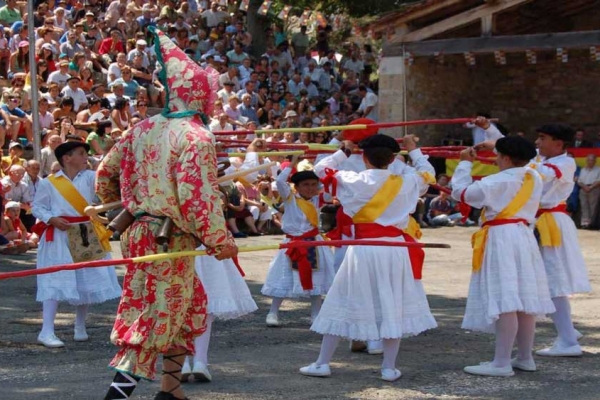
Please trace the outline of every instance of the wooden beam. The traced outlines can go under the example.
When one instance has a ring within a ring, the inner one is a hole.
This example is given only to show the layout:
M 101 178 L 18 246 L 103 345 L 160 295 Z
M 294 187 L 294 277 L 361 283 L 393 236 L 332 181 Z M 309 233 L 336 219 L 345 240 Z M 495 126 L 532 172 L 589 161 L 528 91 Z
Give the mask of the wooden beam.
M 429 6 L 414 6 L 415 10 L 407 9 L 406 12 L 402 13 L 395 17 L 391 16 L 387 18 L 383 17 L 380 24 L 378 20 L 372 28 L 375 32 L 385 30 L 387 26 L 391 24 L 396 25 L 400 25 L 405 24 L 411 21 L 431 14 L 442 9 L 458 4 L 465 0 L 444 0 Z
M 554 50 L 559 47 L 567 48 L 588 48 L 592 46 L 600 46 L 600 30 L 594 31 L 566 32 L 559 33 L 504 36 L 436 40 L 418 42 L 390 44 L 383 47 L 383 53 L 385 57 L 402 56 L 404 50 L 415 56 L 430 56 L 437 53 L 444 54 L 462 54 L 466 52 L 483 53 L 490 53 L 495 51 L 520 52 L 527 50 Z
M 460 27 L 477 21 L 485 17 L 533 0 L 497 0 L 499 1 L 487 3 L 481 6 L 471 9 L 438 22 L 407 34 L 401 37 L 397 38 L 393 42 L 399 41 L 404 42 L 414 42 L 423 40 L 444 32 L 455 29 Z

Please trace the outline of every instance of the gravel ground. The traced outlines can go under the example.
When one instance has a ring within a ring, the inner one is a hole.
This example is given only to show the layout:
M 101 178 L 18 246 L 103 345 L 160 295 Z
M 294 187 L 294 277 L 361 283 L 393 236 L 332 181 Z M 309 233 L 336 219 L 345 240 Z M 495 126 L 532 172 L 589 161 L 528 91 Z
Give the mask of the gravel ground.
M 185 388 L 190 399 L 527 399 L 600 399 L 600 299 L 593 294 L 574 296 L 572 303 L 576 327 L 585 335 L 581 342 L 585 354 L 580 358 L 547 359 L 537 357 L 538 373 L 517 372 L 513 378 L 490 378 L 469 376 L 462 372 L 462 367 L 490 359 L 493 352 L 493 336 L 460 330 L 470 274 L 470 237 L 475 229 L 454 227 L 425 231 L 424 241 L 450 243 L 453 250 L 428 250 L 423 280 L 433 312 L 439 324 L 437 329 L 402 342 L 398 363 L 404 377 L 394 383 L 379 381 L 380 356 L 350 353 L 344 341 L 335 353 L 331 379 L 308 378 L 297 374 L 298 368 L 316 360 L 321 338 L 310 331 L 309 303 L 305 301 L 285 301 L 282 310 L 282 328 L 266 328 L 264 321 L 270 302 L 259 293 L 274 251 L 241 254 L 240 260 L 246 272 L 246 278 L 259 307 L 258 311 L 241 319 L 215 323 L 209 357 L 214 382 L 206 384 L 188 383 Z M 41 305 L 35 302 L 36 284 L 34 277 L 0 281 L 0 399 L 74 399 L 83 400 L 102 399 L 114 374 L 105 367 L 116 351 L 108 338 L 118 302 L 114 301 L 91 307 L 88 324 L 89 342 L 77 343 L 72 340 L 74 308 L 66 304 L 60 306 L 57 318 L 57 335 L 67 343 L 64 349 L 47 349 L 35 343 L 41 324 Z M 593 286 L 600 283 L 600 250 L 598 246 L 599 232 L 580 231 L 580 238 Z M 1 256 L 0 273 L 35 267 L 35 252 L 22 256 Z M 549 345 L 555 335 L 549 318 L 538 322 L 536 348 Z M 158 382 L 142 382 L 132 399 L 152 399 L 159 387 Z M 279 243 L 281 236 L 241 239 L 240 245 Z M 121 254 L 113 242 L 115 258 Z

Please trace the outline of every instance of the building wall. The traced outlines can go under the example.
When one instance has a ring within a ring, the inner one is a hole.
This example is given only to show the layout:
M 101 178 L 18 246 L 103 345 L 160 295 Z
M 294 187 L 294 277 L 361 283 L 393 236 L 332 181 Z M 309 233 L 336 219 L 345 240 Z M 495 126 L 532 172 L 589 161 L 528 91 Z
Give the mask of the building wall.
M 463 55 L 444 56 L 443 65 L 433 57 L 415 58 L 413 64 L 406 67 L 406 107 L 408 120 L 435 118 L 469 117 L 480 111 L 485 111 L 498 118 L 511 132 L 524 131 L 529 138 L 535 138 L 535 127 L 548 122 L 561 122 L 586 129 L 587 139 L 594 140 L 600 131 L 599 107 L 600 62 L 592 60 L 588 49 L 575 50 L 570 48 L 568 64 L 557 61 L 555 52 L 537 52 L 537 64 L 528 66 L 524 52 L 507 54 L 507 65 L 496 65 L 493 54 L 480 54 L 476 56 L 476 66 L 467 66 Z M 402 70 L 392 73 L 381 73 L 380 82 L 379 107 L 380 121 L 403 120 L 404 108 L 402 101 L 404 95 Z M 438 145 L 447 137 L 470 140 L 470 131 L 459 126 L 431 126 L 409 128 L 408 133 L 414 133 L 421 137 L 425 145 Z M 387 63 L 403 63 L 401 56 L 383 60 L 383 66 Z M 385 131 L 396 136 L 403 134 L 401 129 Z

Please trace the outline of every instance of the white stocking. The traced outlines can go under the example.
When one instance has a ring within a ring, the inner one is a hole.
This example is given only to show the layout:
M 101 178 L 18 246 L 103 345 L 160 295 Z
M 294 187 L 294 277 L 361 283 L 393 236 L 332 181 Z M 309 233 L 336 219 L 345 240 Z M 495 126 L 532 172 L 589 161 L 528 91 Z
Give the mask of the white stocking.
M 550 315 L 554 323 L 558 333 L 558 339 L 561 346 L 573 346 L 578 344 L 576 335 L 571 318 L 571 309 L 569 299 L 566 297 L 556 297 L 552 299 L 556 309 L 556 312 Z
M 322 301 L 322 299 L 320 295 L 316 295 L 318 296 L 312 296 L 310 297 L 311 305 L 311 319 L 314 321 L 318 315 L 321 307 Z
M 282 304 L 284 299 L 282 298 L 277 297 L 273 297 L 269 313 L 271 313 L 277 315 L 278 315 L 279 309 L 280 308 Z
M 400 343 L 400 338 L 395 339 L 382 339 L 383 347 L 383 356 L 382 369 L 395 369 L 396 363 L 396 359 L 399 351 Z
M 534 315 L 526 314 L 521 312 L 517 312 L 518 328 L 516 339 L 518 351 L 517 356 L 518 360 L 528 360 L 532 359 L 532 351 L 534 343 L 536 319 Z
M 45 336 L 48 335 L 53 335 L 55 331 L 54 328 L 55 322 L 55 318 L 57 313 L 58 305 L 58 301 L 54 300 L 44 300 L 43 303 L 43 323 L 42 328 L 41 335 Z
M 511 355 L 518 329 L 517 312 L 512 312 L 508 313 L 500 314 L 498 321 L 496 321 L 496 334 L 495 355 L 492 364 L 496 367 L 505 367 L 510 365 L 511 359 Z
M 85 329 L 86 325 L 86 319 L 88 311 L 89 306 L 87 305 L 80 305 L 76 307 L 76 311 L 75 328 L 81 329 Z
M 206 322 L 206 331 L 201 335 L 195 338 L 195 352 L 193 358 L 194 363 L 199 361 L 206 365 L 208 364 L 207 357 L 211 334 L 214 317 L 212 314 L 208 314 Z
M 328 335 L 324 335 L 323 338 L 320 353 L 318 358 L 316 362 L 317 365 L 329 364 L 340 340 L 340 336 Z

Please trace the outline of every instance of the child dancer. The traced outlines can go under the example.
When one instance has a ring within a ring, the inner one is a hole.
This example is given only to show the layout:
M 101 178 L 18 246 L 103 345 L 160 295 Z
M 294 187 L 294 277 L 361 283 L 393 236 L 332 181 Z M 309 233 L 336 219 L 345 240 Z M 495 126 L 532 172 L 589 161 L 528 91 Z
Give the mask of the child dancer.
M 566 201 L 573 189 L 576 166 L 574 160 L 567 156 L 566 148 L 574 140 L 574 130 L 563 125 L 553 124 L 540 127 L 537 131 L 539 135 L 536 143 L 542 160 L 533 164 L 543 177 L 544 187 L 536 226 L 539 236 L 542 255 L 547 274 L 550 291 L 556 310 L 551 316 L 558 333 L 558 337 L 552 346 L 535 352 L 541 356 L 581 356 L 582 352 L 577 339 L 582 335 L 573 328 L 570 304 L 568 296 L 591 291 L 587 270 L 578 241 L 576 227 L 566 212 Z
M 469 148 L 462 151 L 460 156 L 461 160 L 451 181 L 452 195 L 455 199 L 477 208 L 483 208 L 481 229 L 473 236 L 473 270 L 462 328 L 496 334 L 495 356 L 492 362 L 465 367 L 464 371 L 470 374 L 493 376 L 514 376 L 513 368 L 535 372 L 536 366 L 532 356 L 536 315 L 554 312 L 542 259 L 533 232 L 528 225 L 534 222 L 542 192 L 542 183 L 538 173 L 532 169 L 525 167 L 536 154 L 535 146 L 522 137 L 506 137 L 498 140 L 495 145 L 500 172 L 473 183 L 471 172 L 475 151 Z M 511 352 L 516 338 L 518 349 L 517 357 L 511 361 Z
M 426 330 L 436 327 L 420 278 L 424 252 L 420 249 L 409 249 L 399 247 L 349 246 L 344 259 L 321 310 L 310 329 L 324 335 L 320 353 L 316 362 L 300 369 L 301 375 L 326 377 L 331 374 L 329 363 L 341 337 L 357 340 L 383 340 L 383 359 L 381 378 L 387 381 L 396 381 L 402 374 L 395 367 L 401 337 L 416 335 Z M 363 140 L 359 145 L 364 151 L 363 157 L 367 168 L 364 172 L 339 171 L 333 176 L 337 181 L 337 196 L 347 215 L 351 217 L 354 225 L 356 239 L 382 239 L 401 242 L 414 240 L 403 231 L 408 227 L 409 216 L 414 210 L 419 194 L 426 183 L 418 174 L 396 175 L 387 169 L 399 147 L 394 138 L 378 134 Z M 324 176 L 326 168 L 334 169 L 343 162 L 352 151 L 354 144 L 345 140 L 343 149 L 324 159 L 314 167 L 319 176 Z M 416 147 L 414 136 L 406 135 L 404 141 L 413 161 L 424 157 Z
M 316 318 L 321 306 L 321 296 L 326 294 L 330 287 L 335 274 L 333 266 L 333 251 L 328 247 L 312 247 L 280 250 L 270 265 L 266 280 L 261 290 L 262 294 L 273 298 L 270 310 L 266 319 L 267 326 L 275 327 L 280 325 L 279 316 L 279 310 L 284 298 L 294 298 L 310 296 L 311 306 L 311 320 Z M 288 178 L 299 161 L 296 155 L 291 164 L 280 173 L 276 180 L 277 189 L 284 202 L 284 211 L 282 219 L 282 229 L 286 235 L 285 243 L 298 240 L 309 241 L 319 241 L 324 240 L 319 231 L 319 200 L 320 184 L 318 176 L 312 171 L 305 171 L 297 172 L 291 176 L 291 181 L 294 185 L 294 191 L 288 183 Z
M 212 256 L 198 256 L 195 261 L 196 272 L 203 286 L 208 298 L 206 330 L 201 336 L 196 337 L 194 342 L 195 350 L 193 357 L 187 357 L 182 368 L 182 382 L 186 382 L 192 374 L 196 382 L 210 382 L 212 378 L 208 368 L 208 351 L 212 324 L 215 318 L 226 320 L 237 318 L 257 310 L 257 306 L 252 297 L 248 287 L 243 278 L 243 272 L 232 259 L 228 259 L 220 261 Z M 204 246 L 200 246 L 197 250 L 205 250 Z M 193 360 L 193 367 L 190 366 Z

